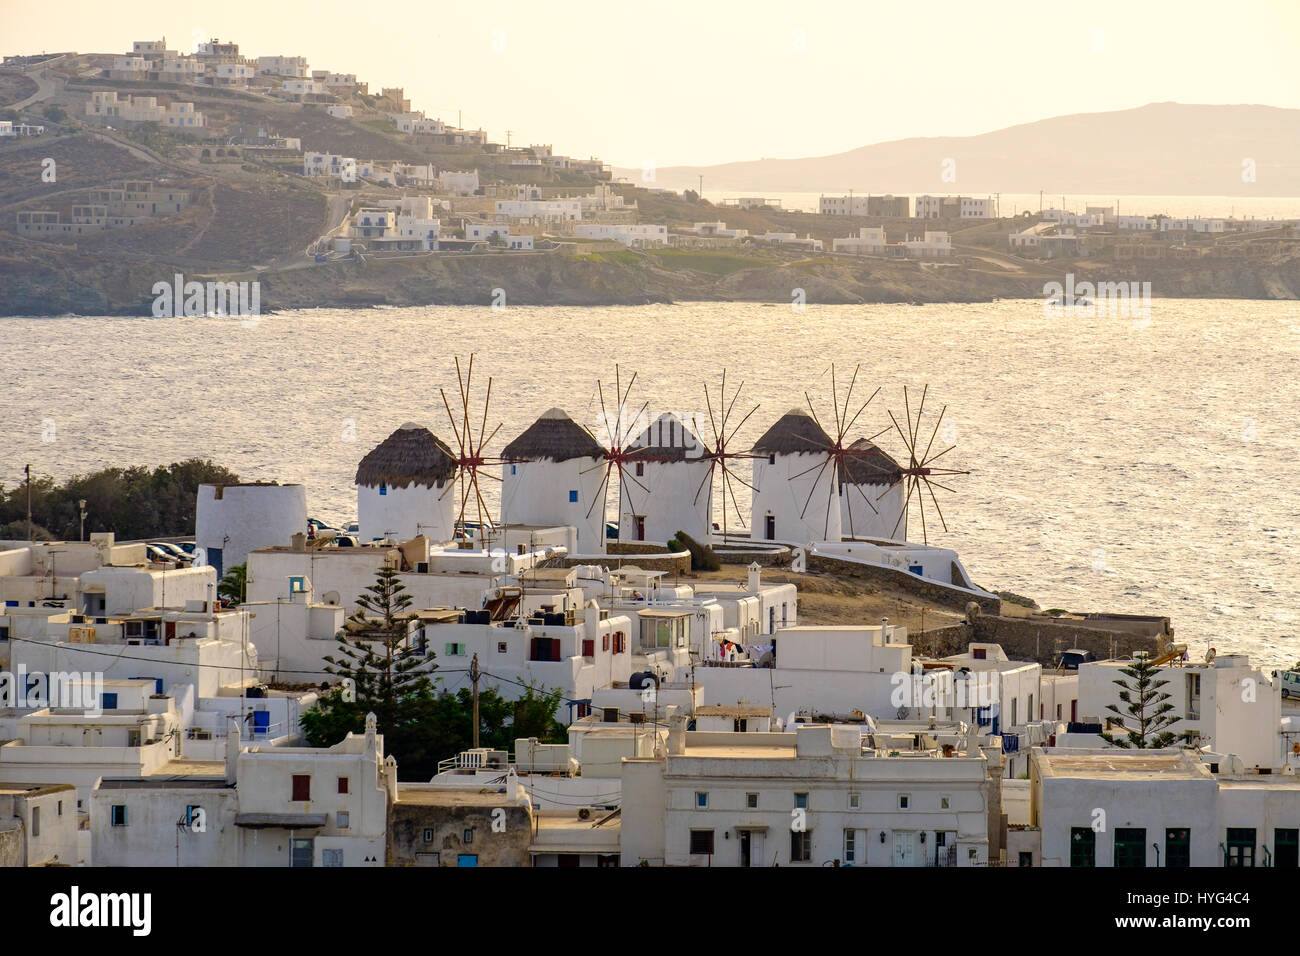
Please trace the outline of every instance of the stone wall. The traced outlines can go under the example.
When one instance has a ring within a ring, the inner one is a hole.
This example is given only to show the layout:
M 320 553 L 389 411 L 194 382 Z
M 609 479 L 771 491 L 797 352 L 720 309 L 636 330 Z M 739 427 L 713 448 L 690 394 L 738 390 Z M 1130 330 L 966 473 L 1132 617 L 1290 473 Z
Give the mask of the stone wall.
M 745 566 L 757 562 L 760 566 L 769 567 L 788 566 L 791 559 L 791 553 L 789 548 L 784 546 L 778 546 L 765 550 L 754 550 L 734 548 L 729 550 L 715 546 L 714 550 L 722 564 L 741 565 Z
M 24 845 L 24 829 L 18 825 L 0 827 L 0 868 L 13 867 L 22 867 L 26 865 Z
M 606 556 L 568 556 L 563 560 L 566 567 L 597 564 L 613 569 L 626 565 L 646 570 L 655 570 L 685 576 L 691 573 L 690 553 L 686 551 L 678 553 L 666 552 L 660 547 L 631 544 L 632 548 L 641 548 L 645 550 L 615 551 L 616 547 L 629 547 L 627 543 L 620 546 L 611 541 L 609 545 L 610 553 Z
M 1056 653 L 1072 648 L 1091 650 L 1098 658 L 1125 657 L 1136 651 L 1155 651 L 1160 649 L 1159 639 L 1128 631 L 1079 626 L 1079 622 L 1053 622 L 1035 618 L 996 617 L 985 615 L 976 619 L 972 641 L 1000 644 L 1011 659 L 1037 660 L 1046 665 L 1054 664 Z
M 527 807 L 506 803 L 503 794 L 501 806 L 493 806 L 483 803 L 453 805 L 397 802 L 389 808 L 387 860 L 389 866 L 457 866 L 459 854 L 475 854 L 481 867 L 528 867 L 530 861 L 528 849 L 531 842 L 532 816 Z M 494 819 L 500 819 L 504 828 L 494 832 Z M 472 831 L 470 842 L 465 841 L 466 831 Z
M 840 577 L 870 582 L 885 588 L 905 592 L 933 605 L 964 612 L 967 604 L 974 601 L 980 605 L 983 614 L 1000 614 L 1001 600 L 995 596 L 982 598 L 899 569 L 854 563 L 823 555 L 812 554 L 808 558 L 808 570 L 828 573 Z

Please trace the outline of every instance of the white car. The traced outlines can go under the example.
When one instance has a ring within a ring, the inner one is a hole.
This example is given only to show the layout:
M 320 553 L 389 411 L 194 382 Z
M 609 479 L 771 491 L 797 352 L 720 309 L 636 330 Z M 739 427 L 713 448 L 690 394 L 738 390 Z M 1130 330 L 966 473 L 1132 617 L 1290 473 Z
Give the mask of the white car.
M 1281 692 L 1283 698 L 1300 698 L 1300 671 L 1293 671 L 1282 671 L 1281 678 Z

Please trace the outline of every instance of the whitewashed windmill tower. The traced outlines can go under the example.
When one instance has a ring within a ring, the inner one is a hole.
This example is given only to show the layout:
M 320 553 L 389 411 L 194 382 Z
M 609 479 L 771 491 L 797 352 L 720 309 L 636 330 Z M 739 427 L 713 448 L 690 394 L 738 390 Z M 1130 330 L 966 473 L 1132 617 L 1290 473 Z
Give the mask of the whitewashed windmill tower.
M 359 464 L 355 479 L 358 508 L 358 536 L 363 542 L 390 537 L 401 542 L 422 534 L 437 542 L 449 541 L 454 537 L 455 497 L 445 493 L 457 474 L 457 465 L 450 448 L 425 427 L 409 422 L 400 427 L 366 455 Z
M 551 408 L 503 449 L 501 513 L 504 525 L 570 526 L 576 529 L 576 550 L 585 554 L 603 554 L 605 550 L 605 491 L 608 479 L 604 465 L 606 449 L 560 408 Z
M 681 530 L 700 543 L 707 543 L 711 533 L 712 494 L 696 494 L 709 475 L 711 464 L 708 450 L 694 433 L 673 413 L 663 413 L 629 444 L 623 466 L 624 477 L 620 483 L 619 506 L 619 540 L 665 542 Z

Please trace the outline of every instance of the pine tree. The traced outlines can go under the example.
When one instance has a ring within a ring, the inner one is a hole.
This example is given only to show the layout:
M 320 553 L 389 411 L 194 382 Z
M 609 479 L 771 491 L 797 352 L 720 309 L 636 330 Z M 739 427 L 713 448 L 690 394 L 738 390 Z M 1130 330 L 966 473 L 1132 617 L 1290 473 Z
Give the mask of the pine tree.
M 357 598 L 358 608 L 335 637 L 339 646 L 336 656 L 324 656 L 326 672 L 343 679 L 344 686 L 323 697 L 316 710 L 302 716 L 309 741 L 315 746 L 328 746 L 348 731 L 361 732 L 366 713 L 375 713 L 379 732 L 384 735 L 386 750 L 397 758 L 400 773 L 404 756 L 412 772 L 426 763 L 419 729 L 429 716 L 435 699 L 430 674 L 436 667 L 432 653 L 426 654 L 409 642 L 409 619 L 405 614 L 412 602 L 394 569 L 386 567 L 377 572 L 376 582 Z
M 1139 657 L 1131 664 L 1120 669 L 1123 678 L 1116 678 L 1112 683 L 1121 688 L 1117 696 L 1125 706 L 1123 711 L 1112 703 L 1105 708 L 1115 716 L 1106 718 L 1109 725 L 1117 725 L 1124 734 L 1099 733 L 1107 743 L 1125 749 L 1158 749 L 1187 738 L 1187 733 L 1176 733 L 1167 729 L 1182 718 L 1169 715 L 1175 709 L 1169 694 L 1160 690 L 1169 682 L 1158 678 L 1159 668 L 1147 657 Z

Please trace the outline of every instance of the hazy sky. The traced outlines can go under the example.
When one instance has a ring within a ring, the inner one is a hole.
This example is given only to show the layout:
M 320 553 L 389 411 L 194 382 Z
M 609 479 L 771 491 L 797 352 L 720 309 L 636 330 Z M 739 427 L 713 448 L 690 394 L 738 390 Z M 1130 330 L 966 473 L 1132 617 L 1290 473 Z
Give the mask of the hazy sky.
M 973 134 L 1055 115 L 1128 108 L 1151 102 L 1250 103 L 1300 108 L 1296 61 L 1300 46 L 1300 0 L 1261 0 L 1237 5 L 1222 0 L 1053 2 L 937 0 L 790 3 L 737 0 L 542 3 L 499 0 L 490 3 L 243 0 L 196 2 L 185 0 L 0 0 L 0 52 L 7 54 L 73 49 L 79 52 L 126 52 L 132 40 L 166 36 L 170 47 L 188 52 L 198 36 L 237 41 L 246 55 L 306 55 L 312 67 L 356 73 L 372 87 L 404 86 L 415 107 L 454 123 L 460 107 L 466 124 L 517 144 L 552 143 L 561 154 L 599 157 L 618 166 L 701 164 L 756 158 L 817 156 L 902 137 Z

